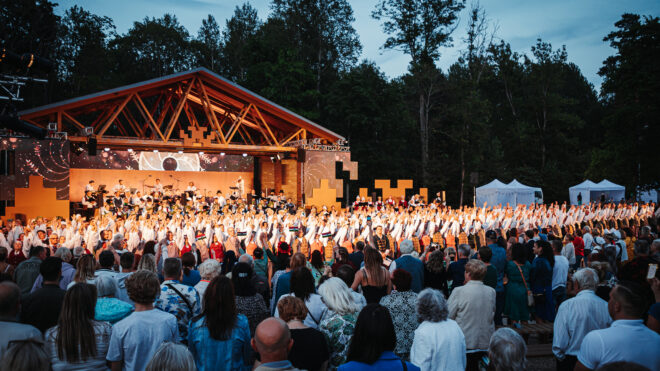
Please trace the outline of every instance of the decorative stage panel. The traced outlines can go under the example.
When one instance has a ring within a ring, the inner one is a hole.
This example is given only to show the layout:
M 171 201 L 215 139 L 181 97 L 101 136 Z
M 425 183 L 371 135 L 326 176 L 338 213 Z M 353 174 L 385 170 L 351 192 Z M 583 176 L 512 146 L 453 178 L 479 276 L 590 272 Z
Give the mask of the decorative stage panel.
M 27 188 L 30 175 L 42 176 L 46 187 L 56 189 L 57 200 L 67 200 L 69 192 L 69 142 L 57 139 L 49 140 L 41 140 L 11 137 L 11 138 L 0 138 L 0 150 L 13 151 L 14 167 L 14 175 L 0 176 L 0 200 L 14 200 L 14 188 Z
M 56 196 L 57 192 L 56 188 L 48 188 L 44 187 L 44 178 L 39 176 L 29 176 L 29 186 L 26 188 L 15 188 L 15 206 L 6 208 L 4 220 L 15 218 L 16 214 L 23 214 L 28 219 L 39 217 L 38 216 L 52 218 L 60 216 L 66 218 L 69 216 L 69 202 L 65 200 L 58 200 Z
M 336 175 L 335 162 L 342 162 L 342 170 L 350 172 L 350 180 L 358 180 L 358 169 L 357 162 L 350 160 L 350 152 L 342 152 L 324 151 L 306 150 L 306 157 L 303 168 L 304 176 L 304 184 L 303 191 L 309 198 L 314 188 L 319 188 L 321 179 L 327 179 L 330 188 L 334 188 L 337 192 L 337 197 L 342 198 L 344 191 L 343 189 L 344 183 L 342 179 L 336 179 Z
M 393 199 L 397 200 L 400 198 L 405 198 L 406 190 L 413 188 L 413 181 L 409 179 L 402 180 L 402 179 L 397 180 L 397 188 L 390 188 L 391 183 L 390 180 L 384 179 L 378 179 L 374 181 L 374 188 L 382 190 L 382 194 L 383 200 L 389 199 L 390 195 Z
M 323 206 L 327 206 L 329 210 L 334 205 L 338 210 L 341 206 L 340 202 L 336 202 L 337 196 L 337 189 L 330 187 L 328 179 L 320 179 L 320 188 L 314 188 L 312 192 L 311 191 L 311 196 L 307 197 L 306 204 L 308 207 L 316 206 L 319 211 Z

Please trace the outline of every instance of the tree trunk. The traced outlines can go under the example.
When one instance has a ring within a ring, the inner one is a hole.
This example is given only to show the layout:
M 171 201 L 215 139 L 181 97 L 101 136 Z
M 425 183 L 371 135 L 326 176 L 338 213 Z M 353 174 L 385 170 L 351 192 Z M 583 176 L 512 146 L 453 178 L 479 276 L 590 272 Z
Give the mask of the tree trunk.
M 420 128 L 421 154 L 421 158 L 422 170 L 421 172 L 422 176 L 421 184 L 426 187 L 428 179 L 428 161 L 429 157 L 428 150 L 428 129 L 429 109 L 428 100 L 426 92 L 421 91 L 419 96 L 420 102 L 419 100 Z
M 461 184 L 460 188 L 459 207 L 464 204 L 463 203 L 464 192 L 465 172 L 465 164 L 464 147 L 461 143 L 460 150 L 461 172 L 460 184 Z

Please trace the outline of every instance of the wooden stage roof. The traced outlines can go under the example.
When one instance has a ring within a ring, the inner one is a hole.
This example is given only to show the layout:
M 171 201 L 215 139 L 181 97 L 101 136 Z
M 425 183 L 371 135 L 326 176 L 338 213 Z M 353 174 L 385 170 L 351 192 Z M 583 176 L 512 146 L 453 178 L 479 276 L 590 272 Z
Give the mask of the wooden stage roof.
M 129 148 L 140 150 L 174 150 L 261 154 L 281 152 L 296 152 L 295 148 L 285 145 L 294 140 L 318 138 L 327 143 L 342 141 L 343 137 L 204 68 L 197 69 L 149 80 L 18 112 L 21 119 L 44 128 L 51 122 L 57 123 L 58 132 L 66 132 L 70 141 L 87 141 L 89 137 L 82 134 L 84 127 L 92 127 L 99 146 L 116 149 Z

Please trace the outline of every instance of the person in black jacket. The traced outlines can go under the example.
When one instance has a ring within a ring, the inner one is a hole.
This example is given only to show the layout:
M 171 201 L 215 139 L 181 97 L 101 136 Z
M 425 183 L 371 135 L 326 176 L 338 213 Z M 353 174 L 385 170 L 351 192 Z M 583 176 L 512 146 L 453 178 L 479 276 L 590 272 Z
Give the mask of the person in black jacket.
M 21 322 L 35 326 L 43 333 L 49 328 L 57 324 L 65 294 L 65 291 L 59 287 L 59 281 L 61 276 L 62 260 L 57 257 L 48 257 L 40 264 L 40 273 L 43 278 L 43 286 L 25 298 L 22 303 Z

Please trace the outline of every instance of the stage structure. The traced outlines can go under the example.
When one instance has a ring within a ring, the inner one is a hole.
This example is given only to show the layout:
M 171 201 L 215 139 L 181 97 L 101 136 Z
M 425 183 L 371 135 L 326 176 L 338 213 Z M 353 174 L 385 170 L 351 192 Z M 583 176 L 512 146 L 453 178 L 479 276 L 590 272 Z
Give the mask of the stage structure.
M 246 194 L 252 189 L 258 192 L 281 191 L 300 204 L 306 193 L 320 186 L 322 179 L 328 179 L 330 186 L 337 190 L 337 197 L 343 197 L 343 179 L 336 179 L 335 166 L 339 161 L 343 171 L 350 172 L 350 179 L 357 180 L 357 163 L 350 160 L 350 149 L 343 137 L 204 68 L 191 70 L 18 112 L 21 120 L 48 130 L 47 140 L 9 136 L 0 141 L 0 150 L 13 152 L 16 174 L 0 177 L 3 188 L 0 199 L 13 200 L 14 188 L 27 188 L 28 175 L 38 175 L 44 177 L 44 187 L 57 188 L 57 198 L 80 201 L 83 186 L 90 178 L 109 187 L 118 179 L 124 179 L 127 187 L 146 192 L 157 176 L 164 184 L 184 189 L 189 181 L 195 181 L 209 196 L 217 190 L 227 191 L 239 177 L 243 180 Z

